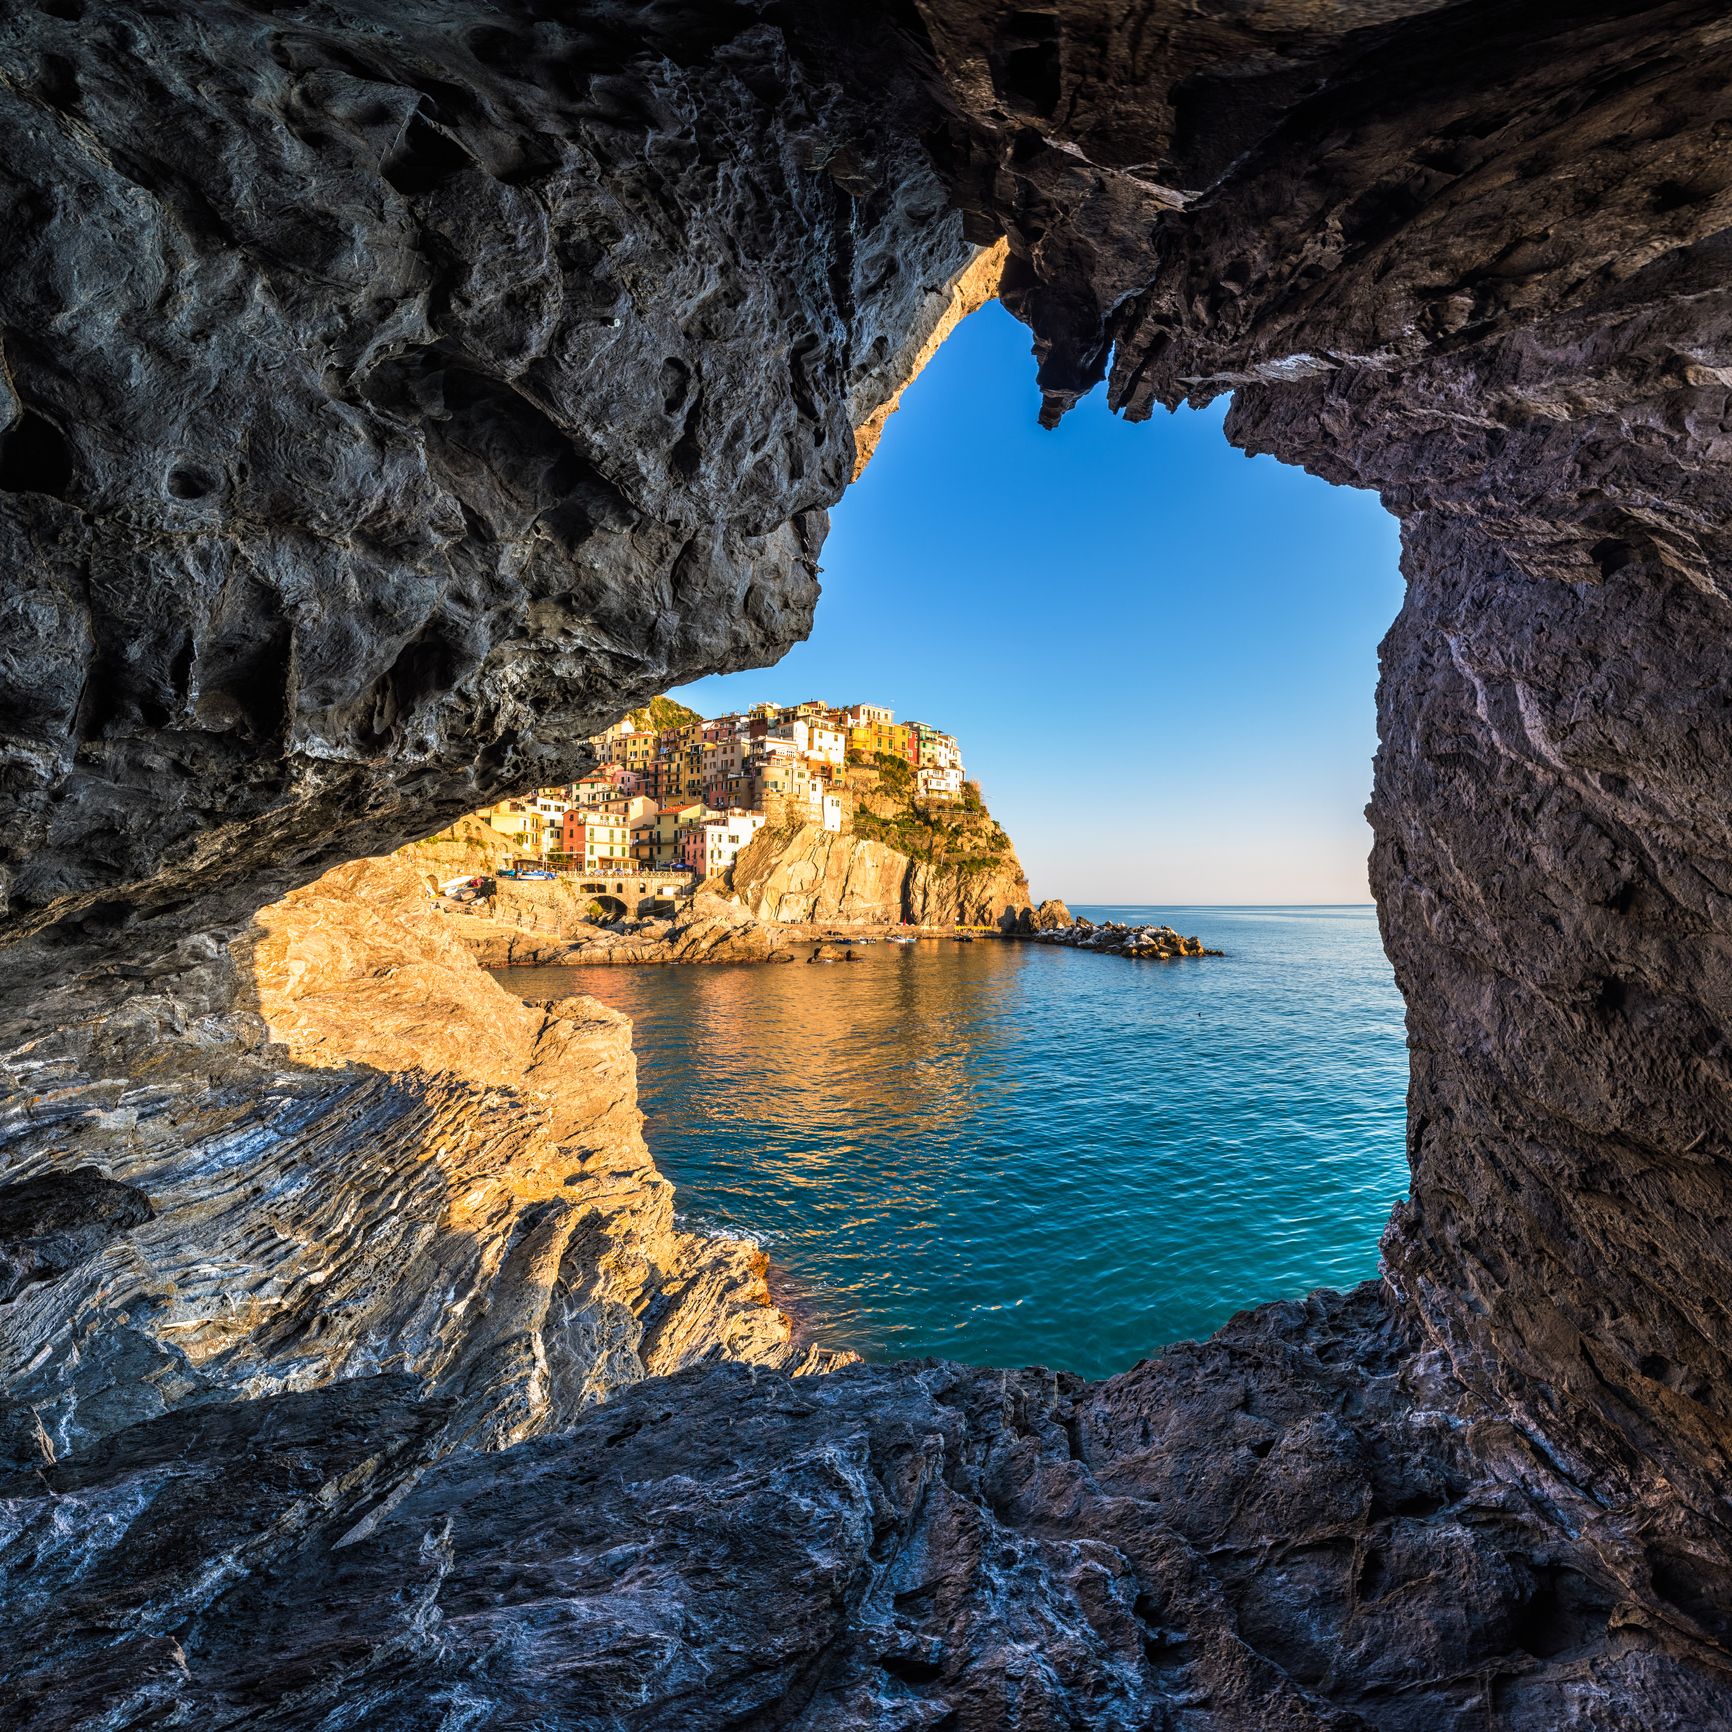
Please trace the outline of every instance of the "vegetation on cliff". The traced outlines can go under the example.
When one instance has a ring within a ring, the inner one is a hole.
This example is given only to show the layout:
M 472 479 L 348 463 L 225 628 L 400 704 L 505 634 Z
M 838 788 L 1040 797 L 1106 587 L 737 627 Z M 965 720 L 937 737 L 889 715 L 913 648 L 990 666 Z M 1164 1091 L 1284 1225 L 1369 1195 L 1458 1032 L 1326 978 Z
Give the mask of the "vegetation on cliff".
M 704 719 L 699 713 L 669 697 L 663 695 L 652 698 L 648 704 L 628 712 L 628 718 L 635 728 L 662 731 L 698 724 Z
M 946 801 L 917 799 L 909 765 L 895 756 L 851 757 L 837 784 L 848 797 L 849 813 L 839 833 L 808 823 L 774 822 L 758 832 L 715 886 L 762 920 L 776 922 L 836 921 L 928 925 L 997 925 L 1020 916 L 1030 903 L 1029 889 L 1009 838 L 987 812 L 976 784 L 965 784 L 962 798 Z
M 911 767 L 902 759 L 883 753 L 870 758 L 851 753 L 841 786 L 854 796 L 853 834 L 863 840 L 878 841 L 919 864 L 963 870 L 1000 870 L 1015 860 L 1009 836 L 985 808 L 978 782 L 966 782 L 958 801 L 917 800 Z

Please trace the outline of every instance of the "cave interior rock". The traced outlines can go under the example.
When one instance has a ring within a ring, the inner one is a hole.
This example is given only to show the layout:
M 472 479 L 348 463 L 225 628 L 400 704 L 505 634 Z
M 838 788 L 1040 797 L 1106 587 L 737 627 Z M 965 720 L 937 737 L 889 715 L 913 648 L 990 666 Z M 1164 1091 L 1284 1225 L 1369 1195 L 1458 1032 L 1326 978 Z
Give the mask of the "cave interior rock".
M 1488 0 L 1031 5 L 984 0 L 206 3 L 35 0 L 1 16 L 0 739 L 5 1182 L 0 1195 L 0 1684 L 13 1723 L 33 1727 L 1619 1728 L 1732 1726 L 1732 1049 L 1732 299 L 1732 22 L 1708 3 L 1524 5 Z M 320 951 L 301 886 L 499 796 L 581 769 L 588 736 L 671 684 L 773 660 L 810 628 L 827 510 L 980 250 L 1003 244 L 1002 303 L 1029 327 L 1048 420 L 1100 383 L 1128 417 L 1232 392 L 1231 440 L 1379 495 L 1402 522 L 1406 602 L 1382 649 L 1372 885 L 1409 1018 L 1411 1199 L 1389 1224 L 1380 1282 L 1265 1309 L 1098 1386 L 1055 1371 L 859 1365 L 809 1377 L 752 1324 L 751 1269 L 683 1244 L 637 1131 L 624 1033 L 576 1007 L 542 1018 L 481 992 L 365 871 L 370 925 Z M 364 1039 L 329 996 L 389 952 L 486 1030 L 490 1075 L 416 1067 L 381 995 Z M 559 1055 L 583 1051 L 589 1093 L 553 1081 Z

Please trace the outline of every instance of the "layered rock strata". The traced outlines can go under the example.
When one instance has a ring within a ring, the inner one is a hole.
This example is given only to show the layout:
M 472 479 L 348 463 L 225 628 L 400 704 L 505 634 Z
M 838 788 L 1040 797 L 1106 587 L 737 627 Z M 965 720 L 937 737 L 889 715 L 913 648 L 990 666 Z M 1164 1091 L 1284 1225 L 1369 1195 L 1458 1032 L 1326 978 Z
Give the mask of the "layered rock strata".
M 1713 1680 L 1666 1649 L 1668 1610 L 1578 1489 L 1507 1424 L 1462 1429 L 1463 1397 L 1432 1354 L 1415 1356 L 1372 1289 L 1244 1315 L 1218 1336 L 1094 1387 L 1052 1372 L 863 1366 L 800 1381 L 739 1366 L 636 1385 L 565 1429 L 498 1454 L 436 1458 L 445 1409 L 394 1375 L 352 1379 L 301 1394 L 170 1413 L 65 1463 L 0 1477 L 10 1568 L 4 1677 L 11 1699 L 42 1732 L 141 1722 L 278 1727 L 557 1724 L 574 1732 L 774 1726 L 805 1732 L 948 1726 L 962 1732 L 1210 1726 L 1324 1732 L 1721 1726 L 1726 1697 Z M 96 1625 L 120 1632 L 96 1649 L 84 1633 Z
M 346 866 L 267 910 L 225 944 L 191 940 L 140 969 L 117 1005 L 112 977 L 72 976 L 38 992 L 31 1031 L 4 1055 L 6 1185 L 1 1187 L 0 1428 L 16 1462 L 41 1466 L 180 1406 L 268 1395 L 392 1369 L 448 1399 L 463 1437 L 493 1446 L 557 1425 L 623 1384 L 719 1354 L 780 1366 L 829 1362 L 793 1342 L 789 1319 L 771 1302 L 760 1250 L 676 1228 L 672 1194 L 643 1144 L 628 1021 L 587 998 L 532 1009 L 494 984 L 468 955 L 400 862 L 373 860 Z

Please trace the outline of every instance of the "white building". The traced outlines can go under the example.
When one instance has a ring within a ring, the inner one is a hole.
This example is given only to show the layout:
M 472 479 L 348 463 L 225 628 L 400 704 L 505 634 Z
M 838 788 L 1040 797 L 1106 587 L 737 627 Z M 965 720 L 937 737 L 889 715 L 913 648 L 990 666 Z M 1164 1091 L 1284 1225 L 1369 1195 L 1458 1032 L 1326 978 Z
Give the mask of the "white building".
M 894 721 L 893 709 L 881 705 L 865 704 L 856 704 L 847 707 L 842 713 L 843 724 L 849 728 L 891 727 Z
M 767 821 L 761 812 L 734 810 L 685 830 L 680 837 L 680 859 L 701 877 L 707 877 L 725 870 Z
M 590 809 L 599 815 L 603 814 L 619 818 L 633 829 L 646 820 L 653 820 L 658 810 L 657 802 L 644 794 L 631 794 L 600 802 Z
M 767 738 L 791 741 L 798 754 L 813 764 L 824 764 L 840 767 L 844 761 L 846 740 L 842 729 L 828 722 L 806 718 L 798 718 L 777 725 L 769 730 Z
M 928 798 L 958 798 L 962 792 L 963 772 L 960 766 L 948 767 L 927 766 L 923 765 L 915 771 L 915 789 L 917 796 Z

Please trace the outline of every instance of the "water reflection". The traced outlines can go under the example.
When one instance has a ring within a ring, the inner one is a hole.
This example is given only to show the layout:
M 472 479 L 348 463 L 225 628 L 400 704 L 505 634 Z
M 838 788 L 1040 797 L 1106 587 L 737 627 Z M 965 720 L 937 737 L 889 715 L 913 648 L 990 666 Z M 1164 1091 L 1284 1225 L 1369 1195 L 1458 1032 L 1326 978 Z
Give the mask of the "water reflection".
M 860 964 L 516 971 L 504 978 L 525 992 L 586 991 L 635 1018 L 648 1139 L 690 1217 L 762 1239 L 788 1283 L 817 1311 L 821 1333 L 880 1357 L 937 1353 L 984 1363 L 1052 1362 L 1094 1374 L 1121 1368 L 1171 1340 L 1208 1331 L 1242 1304 L 1373 1274 L 1379 1229 L 1407 1179 L 1401 1144 L 1406 1065 L 1399 1004 L 1369 910 L 1201 912 L 1183 922 L 1230 949 L 1223 960 L 1160 966 L 998 943 L 867 948 Z

